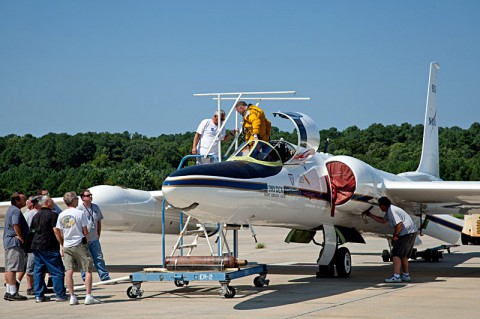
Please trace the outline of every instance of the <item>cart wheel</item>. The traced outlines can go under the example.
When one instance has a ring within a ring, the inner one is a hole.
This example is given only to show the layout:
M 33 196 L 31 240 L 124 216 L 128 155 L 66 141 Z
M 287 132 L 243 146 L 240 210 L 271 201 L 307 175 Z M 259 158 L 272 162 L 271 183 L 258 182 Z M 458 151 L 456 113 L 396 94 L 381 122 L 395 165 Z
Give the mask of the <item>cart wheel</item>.
M 187 286 L 189 285 L 189 281 L 177 280 L 175 280 L 174 283 L 176 287 L 180 287 Z
M 253 282 L 255 287 L 260 287 L 258 288 L 265 286 L 263 285 L 268 285 L 269 282 L 270 281 L 261 276 L 258 276 L 254 278 Z
M 126 292 L 128 297 L 134 299 L 132 298 L 136 298 L 140 296 L 139 295 L 133 292 L 137 290 L 136 287 L 134 290 L 134 286 L 130 286 L 130 288 L 129 286 Z
M 236 292 L 235 288 L 231 286 L 227 286 L 227 291 L 224 295 L 225 298 L 233 298 L 235 296 Z

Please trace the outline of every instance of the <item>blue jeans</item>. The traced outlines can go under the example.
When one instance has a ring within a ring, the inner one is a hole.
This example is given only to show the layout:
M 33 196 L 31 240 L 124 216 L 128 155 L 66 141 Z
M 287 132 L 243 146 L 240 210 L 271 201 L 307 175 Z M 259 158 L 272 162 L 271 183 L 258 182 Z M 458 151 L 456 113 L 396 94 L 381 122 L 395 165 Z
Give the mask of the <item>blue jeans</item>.
M 101 247 L 99 240 L 88 241 L 89 252 L 90 251 L 93 261 L 95 267 L 101 280 L 103 281 L 111 279 L 107 270 L 106 267 Z M 82 269 L 81 274 L 81 276 L 84 281 L 85 279 L 85 273 Z
M 45 273 L 49 272 L 53 282 L 53 287 L 57 297 L 62 298 L 66 297 L 64 279 L 64 268 L 61 256 L 59 251 L 37 250 L 32 250 L 35 258 L 34 263 L 34 288 L 36 297 L 43 297 L 46 288 L 45 281 Z

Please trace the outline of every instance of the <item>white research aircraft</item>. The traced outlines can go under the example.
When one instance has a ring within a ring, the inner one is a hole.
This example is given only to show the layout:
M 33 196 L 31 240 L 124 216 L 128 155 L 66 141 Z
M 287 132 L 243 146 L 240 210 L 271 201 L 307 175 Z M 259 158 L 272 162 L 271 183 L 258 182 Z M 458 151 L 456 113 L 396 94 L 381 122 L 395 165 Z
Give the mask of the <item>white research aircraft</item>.
M 351 272 L 351 257 L 348 248 L 338 246 L 348 241 L 365 243 L 361 233 L 370 233 L 386 236 L 393 234 L 389 224 L 380 224 L 365 218 L 362 213 L 370 210 L 374 214 L 383 215 L 377 204 L 377 198 L 386 196 L 413 216 L 419 228 L 423 228 L 423 233 L 452 243 L 458 241 L 463 222 L 453 217 L 440 214 L 467 213 L 478 213 L 480 208 L 480 182 L 458 182 L 442 181 L 439 177 L 438 135 L 436 102 L 438 63 L 431 63 L 427 98 L 421 161 L 417 170 L 396 175 L 379 170 L 355 158 L 347 156 L 335 156 L 317 151 L 319 144 L 319 132 L 311 118 L 304 114 L 296 112 L 275 112 L 282 118 L 288 119 L 293 123 L 298 135 L 297 145 L 281 140 L 268 143 L 260 140 L 245 142 L 224 162 L 186 167 L 171 174 L 163 183 L 162 192 L 169 204 L 175 207 L 188 210 L 188 214 L 203 222 L 243 225 L 247 224 L 291 228 L 292 232 L 287 237 L 286 242 L 311 242 L 317 230 L 323 230 L 323 243 L 318 260 L 320 275 L 332 276 L 335 268 L 339 277 L 348 277 Z

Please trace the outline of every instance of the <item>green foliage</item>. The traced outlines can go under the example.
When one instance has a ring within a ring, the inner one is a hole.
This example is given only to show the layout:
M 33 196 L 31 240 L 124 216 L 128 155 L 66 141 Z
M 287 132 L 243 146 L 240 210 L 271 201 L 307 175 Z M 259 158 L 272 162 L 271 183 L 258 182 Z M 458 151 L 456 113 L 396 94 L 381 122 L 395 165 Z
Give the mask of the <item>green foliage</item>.
M 65 192 L 73 190 L 78 191 L 95 185 L 106 184 L 149 190 L 159 190 L 164 179 L 175 170 L 184 155 L 190 154 L 194 132 L 189 132 L 182 134 L 161 135 L 157 137 L 147 137 L 137 133 L 96 133 L 90 132 L 72 135 L 51 133 L 38 138 L 28 134 L 24 136 L 8 135 L 0 138 L 0 200 L 7 200 L 14 191 L 21 191 L 29 195 L 41 188 L 47 188 L 55 196 L 62 196 Z M 374 124 L 363 130 L 355 126 L 339 131 L 335 128 L 320 131 L 322 144 L 319 150 L 323 152 L 327 138 L 329 139 L 328 152 L 337 155 L 348 155 L 358 158 L 379 169 L 395 173 L 415 170 L 420 159 L 422 142 L 423 126 L 404 123 L 400 126 L 390 125 Z M 440 175 L 445 180 L 480 180 L 480 123 L 474 123 L 467 130 L 456 127 L 439 129 L 440 155 Z M 297 138 L 296 132 L 283 132 L 272 126 L 271 140 L 281 138 L 296 144 Z M 225 152 L 230 142 L 222 145 Z

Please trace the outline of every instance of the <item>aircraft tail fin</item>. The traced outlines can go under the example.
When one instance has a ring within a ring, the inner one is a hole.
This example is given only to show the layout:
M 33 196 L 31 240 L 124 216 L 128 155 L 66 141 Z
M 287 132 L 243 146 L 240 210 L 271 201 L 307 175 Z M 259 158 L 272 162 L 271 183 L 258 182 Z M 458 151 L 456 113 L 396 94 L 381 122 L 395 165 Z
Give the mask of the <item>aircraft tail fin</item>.
M 437 76 L 440 65 L 433 61 L 430 65 L 430 70 L 428 88 L 424 126 L 422 151 L 420 163 L 416 171 L 417 172 L 434 176 L 439 178 L 439 156 L 438 137 L 437 114 L 437 105 L 436 101 L 437 89 Z

